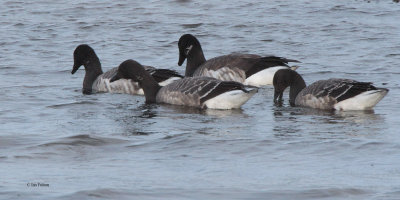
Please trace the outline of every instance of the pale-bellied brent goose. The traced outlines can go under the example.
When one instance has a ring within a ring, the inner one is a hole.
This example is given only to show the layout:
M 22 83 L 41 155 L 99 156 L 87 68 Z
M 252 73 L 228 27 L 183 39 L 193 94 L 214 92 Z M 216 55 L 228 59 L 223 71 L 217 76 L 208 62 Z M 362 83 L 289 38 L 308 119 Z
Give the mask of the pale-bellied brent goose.
M 253 86 L 272 85 L 273 76 L 277 70 L 281 69 L 292 68 L 288 66 L 288 62 L 300 62 L 298 61 L 281 57 L 271 56 L 262 57 L 254 54 L 231 54 L 213 58 L 206 61 L 202 48 L 196 37 L 190 34 L 186 34 L 181 36 L 178 43 L 179 53 L 179 59 L 178 64 L 180 67 L 187 58 L 185 77 L 203 76 L 212 77 L 225 81 L 234 81 Z M 294 70 L 298 67 L 293 65 L 292 69 Z
M 349 110 L 370 110 L 387 94 L 389 90 L 385 88 L 377 88 L 369 82 L 360 82 L 349 79 L 335 79 L 335 78 L 324 80 L 320 80 L 313 83 L 307 87 L 302 77 L 296 71 L 285 69 L 281 69 L 276 72 L 273 80 L 273 84 L 275 89 L 274 96 L 274 101 L 278 102 L 282 101 L 282 97 L 284 90 L 288 87 L 290 87 L 289 97 L 291 106 L 298 106 L 322 109 Z
M 139 87 L 138 83 L 128 79 L 119 80 L 119 81 L 112 83 L 109 82 L 110 79 L 117 74 L 117 67 L 113 68 L 107 72 L 103 73 L 100 61 L 95 52 L 88 44 L 82 44 L 77 46 L 75 50 L 73 55 L 74 59 L 74 63 L 73 68 L 71 73 L 73 74 L 83 65 L 85 68 L 85 75 L 83 83 L 83 87 L 82 92 L 85 94 L 89 94 L 97 92 L 123 93 L 132 94 L 139 94 L 144 95 L 143 90 Z M 145 68 L 154 78 L 160 85 L 166 85 L 170 83 L 183 77 L 175 71 L 166 69 L 157 69 L 153 67 L 149 66 L 145 66 Z
M 115 81 L 121 78 L 125 78 L 132 79 L 139 82 L 139 85 L 143 88 L 146 99 L 146 103 L 163 103 L 196 107 L 204 109 L 204 108 L 221 109 L 229 109 L 238 108 L 252 97 L 257 91 L 257 89 L 246 90 L 243 84 L 231 81 L 221 81 L 214 78 L 206 77 L 187 77 L 183 79 L 175 81 L 168 85 L 163 87 L 159 85 L 149 73 L 145 70 L 141 64 L 133 60 L 124 61 L 119 67 L 117 75 L 110 81 Z

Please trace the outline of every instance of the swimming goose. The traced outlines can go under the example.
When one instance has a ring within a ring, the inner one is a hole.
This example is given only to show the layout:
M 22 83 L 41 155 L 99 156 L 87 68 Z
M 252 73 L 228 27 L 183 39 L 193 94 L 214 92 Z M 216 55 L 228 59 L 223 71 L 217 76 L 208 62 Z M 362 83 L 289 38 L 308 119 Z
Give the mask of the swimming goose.
M 143 91 L 136 82 L 126 79 L 110 84 L 109 80 L 117 74 L 117 67 L 113 68 L 107 72 L 103 73 L 100 61 L 95 52 L 88 44 L 82 44 L 77 46 L 74 52 L 74 63 L 73 68 L 71 72 L 73 74 L 83 65 L 86 71 L 82 90 L 83 94 L 90 94 L 96 92 L 126 93 L 129 94 L 139 94 L 144 95 Z M 183 76 L 179 75 L 176 71 L 165 69 L 158 69 L 149 66 L 145 66 L 145 68 L 155 79 L 161 85 L 166 85 L 174 81 L 182 78 Z
M 326 80 L 320 80 L 313 83 L 307 87 L 302 77 L 296 71 L 285 69 L 281 69 L 276 72 L 273 80 L 273 84 L 275 89 L 274 98 L 275 103 L 282 100 L 283 91 L 288 87 L 290 87 L 289 99 L 292 106 L 301 106 L 321 109 L 350 110 L 367 110 L 371 109 L 387 94 L 389 90 L 385 88 L 376 88 L 369 82 L 360 82 L 349 79 L 336 79 L 334 78 Z
M 272 85 L 273 74 L 278 70 L 281 69 L 291 68 L 288 65 L 289 62 L 298 62 L 300 61 L 272 56 L 263 57 L 253 54 L 232 54 L 216 57 L 206 61 L 200 43 L 194 35 L 186 34 L 181 36 L 178 43 L 179 53 L 179 59 L 178 64 L 180 67 L 187 58 L 185 77 L 204 76 L 213 77 L 225 81 L 236 81 L 244 84 L 258 87 L 264 85 Z M 298 66 L 293 66 L 294 71 Z
M 238 108 L 252 97 L 257 91 L 257 89 L 253 89 L 249 91 L 245 89 L 243 84 L 231 81 L 222 81 L 208 77 L 187 77 L 183 79 L 175 81 L 167 86 L 162 87 L 154 79 L 139 63 L 133 60 L 124 61 L 119 67 L 117 75 L 112 78 L 111 82 L 124 78 L 132 79 L 139 82 L 139 85 L 143 88 L 146 99 L 146 103 L 163 103 L 188 106 L 201 108 L 222 109 L 229 109 Z

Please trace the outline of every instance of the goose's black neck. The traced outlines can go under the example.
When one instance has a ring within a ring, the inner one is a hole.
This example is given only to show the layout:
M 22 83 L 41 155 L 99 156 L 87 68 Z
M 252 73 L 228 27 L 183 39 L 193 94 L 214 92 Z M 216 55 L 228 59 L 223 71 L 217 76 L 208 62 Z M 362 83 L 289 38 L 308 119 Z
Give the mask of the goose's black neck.
M 301 77 L 302 76 L 295 71 L 293 70 L 289 70 L 292 71 L 292 80 L 290 86 L 289 99 L 291 106 L 295 106 L 295 100 L 300 91 L 304 89 L 306 86 L 305 80 Z
M 206 60 L 202 50 L 201 46 L 196 46 L 196 48 L 192 50 L 188 56 L 187 57 L 187 62 L 185 75 L 186 77 L 190 77 L 192 76 L 199 66 L 206 62 Z
M 142 80 L 139 80 L 139 83 L 143 90 L 145 95 L 146 101 L 146 103 L 156 103 L 156 97 L 158 92 L 161 88 L 161 87 L 153 77 L 148 73 L 144 73 L 143 77 L 142 75 Z
M 85 94 L 89 94 L 92 93 L 92 87 L 94 82 L 97 78 L 99 75 L 103 74 L 102 67 L 101 69 L 101 64 L 97 56 L 95 55 L 93 56 L 92 56 L 84 63 L 85 71 L 85 76 L 83 84 L 83 88 L 82 92 Z
M 134 81 L 138 82 L 140 87 L 143 89 L 146 100 L 146 103 L 156 103 L 156 98 L 157 94 L 161 87 L 158 83 L 149 72 L 146 71 L 142 65 L 137 62 L 133 60 L 128 60 L 126 61 L 125 61 L 119 66 L 118 73 L 122 74 L 121 78 L 122 77 L 127 79 L 131 79 Z

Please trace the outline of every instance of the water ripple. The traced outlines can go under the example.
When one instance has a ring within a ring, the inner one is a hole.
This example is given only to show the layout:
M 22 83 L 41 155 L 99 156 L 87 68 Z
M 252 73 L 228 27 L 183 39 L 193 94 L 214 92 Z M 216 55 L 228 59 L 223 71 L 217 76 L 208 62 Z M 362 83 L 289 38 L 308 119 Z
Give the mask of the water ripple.
M 0 169 L 1 173 L 0 196 L 6 199 L 229 199 L 395 199 L 399 194 L 400 179 L 398 154 L 400 143 L 398 135 L 400 110 L 398 104 L 399 88 L 399 28 L 400 8 L 396 2 L 379 0 L 325 1 L 302 0 L 296 1 L 236 1 L 161 0 L 137 1 L 116 0 L 111 2 L 87 1 L 8 1 L 1 1 L 0 36 L 0 90 L 2 94 L 0 114 Z M 203 110 L 178 106 L 145 104 L 143 96 L 108 94 L 83 95 L 81 91 L 84 69 L 72 77 L 70 73 L 73 62 L 73 52 L 77 45 L 84 43 L 93 46 L 104 67 L 117 66 L 125 59 L 135 59 L 142 63 L 183 72 L 185 68 L 176 64 L 179 54 L 177 44 L 179 37 L 185 33 L 196 35 L 200 41 L 207 59 L 234 52 L 241 52 L 280 56 L 301 60 L 301 66 L 298 70 L 308 84 L 318 80 L 337 77 L 373 82 L 379 87 L 386 87 L 391 90 L 372 112 L 334 112 L 292 107 L 287 102 L 288 90 L 282 107 L 273 103 L 274 90 L 272 86 L 262 87 L 256 95 L 239 110 Z M 26 181 L 43 181 L 50 183 L 50 188 L 26 188 Z
M 44 147 L 63 146 L 102 146 L 107 145 L 118 144 L 126 142 L 127 141 L 123 140 L 112 138 L 99 137 L 97 136 L 82 134 L 83 135 L 79 135 L 71 136 L 59 139 L 59 141 L 56 141 L 38 145 L 40 147 Z

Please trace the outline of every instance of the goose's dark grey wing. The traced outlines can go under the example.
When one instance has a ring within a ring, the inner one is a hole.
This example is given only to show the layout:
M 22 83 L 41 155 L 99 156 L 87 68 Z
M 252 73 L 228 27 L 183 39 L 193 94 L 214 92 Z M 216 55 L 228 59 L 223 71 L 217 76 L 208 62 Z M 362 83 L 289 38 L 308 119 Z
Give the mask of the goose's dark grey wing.
M 290 62 L 300 62 L 296 60 L 288 59 L 282 57 L 270 56 L 262 57 L 258 55 L 250 54 L 230 54 L 213 58 L 207 61 L 203 64 L 194 72 L 194 76 L 207 76 L 214 77 L 221 80 L 244 82 L 245 79 L 258 72 L 267 68 L 279 66 L 284 66 L 289 67 L 288 64 Z
M 244 69 L 243 71 L 243 66 L 249 66 L 248 60 L 241 59 L 245 56 L 248 58 L 256 58 L 258 55 L 249 55 L 247 56 L 243 54 L 229 54 L 231 55 L 226 55 L 213 58 L 209 60 L 204 63 L 194 72 L 193 76 L 203 76 L 212 77 L 220 80 L 227 81 L 234 81 L 242 83 L 246 80 L 246 73 Z
M 216 57 L 208 60 L 199 67 L 195 72 L 197 75 L 201 75 L 198 73 L 200 73 L 205 70 L 211 70 L 216 71 L 220 69 L 225 67 L 234 68 L 242 68 L 251 64 L 252 64 L 253 60 L 254 60 L 261 57 L 260 56 L 251 54 L 228 54 L 230 55 L 225 55 Z
M 316 97 L 326 96 L 330 96 L 334 98 L 339 102 L 358 95 L 364 92 L 371 90 L 376 90 L 376 87 L 373 86 L 371 82 L 359 82 L 354 80 L 346 79 L 330 79 L 326 81 L 325 85 L 326 85 L 320 92 L 316 94 Z
M 192 106 L 201 107 L 202 103 L 218 95 L 228 91 L 235 90 L 239 89 L 247 92 L 242 84 L 235 82 L 223 82 L 213 78 L 205 77 L 189 77 L 174 82 L 160 89 L 157 95 L 157 102 L 169 103 L 171 104 Z
M 354 80 L 346 79 L 330 79 L 318 81 L 312 84 L 306 88 L 300 93 L 305 94 L 311 94 L 318 98 L 328 96 L 334 98 L 338 102 L 353 97 L 366 91 L 372 90 L 376 90 L 376 89 L 371 82 L 359 82 Z
M 258 72 L 271 67 L 284 66 L 289 67 L 288 63 L 291 62 L 299 62 L 299 61 L 291 59 L 289 59 L 281 57 L 272 56 L 268 56 L 266 57 L 262 57 L 255 59 L 249 59 L 245 58 L 243 59 L 248 60 L 249 63 L 254 63 L 252 65 L 248 65 L 248 67 L 244 66 L 247 67 L 242 69 L 245 70 L 246 70 L 246 77 L 249 77 L 254 74 Z
M 173 70 L 165 69 L 159 69 L 153 68 L 151 69 L 146 69 L 146 71 L 150 73 L 157 82 L 162 82 L 168 79 L 175 77 L 179 78 L 183 78 L 184 77 L 177 72 Z
M 146 71 L 150 71 L 156 69 L 156 68 L 151 66 L 145 65 L 143 65 L 143 67 Z
M 105 79 L 110 79 L 114 77 L 117 73 L 118 71 L 118 67 L 115 67 L 102 74 L 102 78 Z

